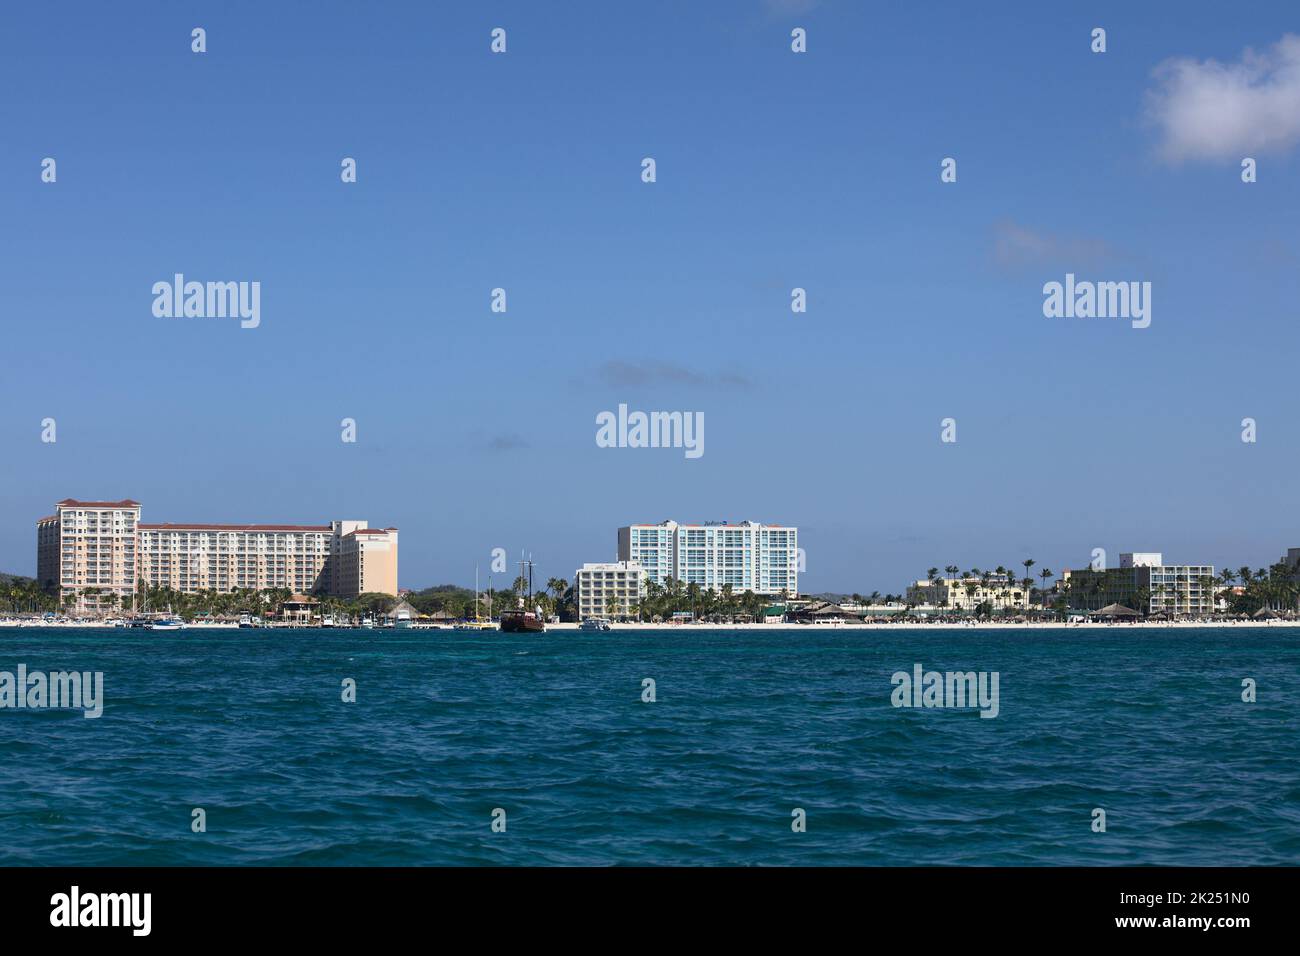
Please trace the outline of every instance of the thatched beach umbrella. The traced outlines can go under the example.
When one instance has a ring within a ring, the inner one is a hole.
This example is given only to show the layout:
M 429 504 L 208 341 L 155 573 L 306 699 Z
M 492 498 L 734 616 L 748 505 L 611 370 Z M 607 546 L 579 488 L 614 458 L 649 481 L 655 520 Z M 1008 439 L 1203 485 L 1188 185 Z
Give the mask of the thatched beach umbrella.
M 1117 603 L 1113 603 L 1095 612 L 1092 612 L 1091 616 L 1101 618 L 1118 619 L 1122 618 L 1129 619 L 1141 617 L 1140 612 Z

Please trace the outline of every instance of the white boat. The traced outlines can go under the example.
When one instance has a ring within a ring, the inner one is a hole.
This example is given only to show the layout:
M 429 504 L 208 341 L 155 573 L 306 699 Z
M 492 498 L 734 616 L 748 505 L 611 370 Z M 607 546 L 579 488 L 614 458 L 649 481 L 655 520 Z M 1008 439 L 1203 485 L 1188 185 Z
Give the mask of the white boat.
M 173 617 L 164 617 L 153 620 L 148 626 L 150 630 L 177 630 L 182 629 L 186 626 L 183 620 Z
M 370 616 L 365 616 L 360 625 L 362 628 L 371 629 L 375 627 L 375 620 Z
M 259 628 L 264 626 L 261 617 L 254 615 L 245 613 L 240 615 L 238 626 L 240 628 Z
M 601 619 L 586 619 L 581 622 L 579 626 L 579 630 L 584 631 L 607 631 L 611 630 L 611 626 L 608 621 Z

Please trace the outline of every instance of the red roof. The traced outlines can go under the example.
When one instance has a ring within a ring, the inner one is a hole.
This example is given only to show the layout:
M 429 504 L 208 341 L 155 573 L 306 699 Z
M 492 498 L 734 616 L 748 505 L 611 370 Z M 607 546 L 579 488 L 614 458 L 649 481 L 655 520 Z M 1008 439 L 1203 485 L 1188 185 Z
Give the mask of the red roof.
M 357 529 L 345 536 L 359 535 L 387 535 L 389 531 L 394 531 L 398 530 L 394 528 L 392 529 Z
M 306 526 L 299 525 L 223 524 L 160 523 L 140 523 L 137 527 L 141 530 L 176 531 L 216 531 L 239 532 L 329 532 L 333 529 L 329 525 Z
M 140 503 L 131 499 L 125 499 L 118 501 L 85 501 L 68 498 L 57 502 L 56 506 L 79 508 L 112 508 L 119 509 L 140 507 Z

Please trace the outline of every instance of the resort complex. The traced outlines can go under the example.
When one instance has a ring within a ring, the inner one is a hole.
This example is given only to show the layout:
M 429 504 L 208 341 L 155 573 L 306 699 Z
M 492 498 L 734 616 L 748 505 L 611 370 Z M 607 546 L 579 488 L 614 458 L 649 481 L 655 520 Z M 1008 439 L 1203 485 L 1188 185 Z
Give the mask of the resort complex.
M 993 610 L 1026 609 L 1029 605 L 1029 587 L 1015 581 L 1010 572 L 1003 571 L 963 577 L 940 577 L 918 580 L 907 588 L 907 601 L 916 606 L 925 606 L 948 611 L 974 610 L 986 604 Z
M 164 588 L 177 593 L 283 590 L 303 595 L 317 593 L 350 599 L 367 592 L 397 596 L 398 529 L 371 529 L 365 521 L 341 520 L 319 525 L 264 524 L 140 523 L 141 505 L 135 500 L 95 501 L 65 499 L 55 504 L 55 513 L 37 521 L 37 580 L 42 587 L 60 589 L 65 607 L 92 612 L 127 606 L 142 581 L 145 588 Z
M 531 575 L 472 589 L 446 584 L 415 591 L 398 588 L 398 529 L 339 519 L 315 525 L 272 524 L 143 523 L 139 501 L 65 499 L 37 523 L 37 578 L 11 578 L 0 593 L 14 614 L 50 614 L 57 609 L 79 619 L 101 619 L 126 610 L 229 623 L 242 616 L 304 626 L 344 626 L 348 622 L 373 621 L 374 626 L 489 627 L 511 615 L 533 615 L 535 625 L 703 622 L 734 625 L 977 622 L 1183 621 L 1300 618 L 1300 548 L 1291 548 L 1272 567 L 1219 572 L 1211 564 L 1166 564 L 1161 552 L 1122 552 L 1117 567 L 1105 568 L 1103 551 L 1085 568 L 1054 573 L 1028 559 L 988 570 L 932 567 L 898 594 L 799 594 L 803 559 L 796 527 L 751 522 L 629 524 L 616 529 L 616 560 L 584 563 L 567 579 L 553 576 L 536 590 Z
M 1202 617 L 1215 611 L 1217 581 L 1213 565 L 1164 565 L 1161 553 L 1122 553 L 1119 569 L 1088 569 L 1063 573 L 1062 580 L 1068 607 L 1073 610 L 1093 611 L 1115 606 L 1131 609 L 1143 615 L 1166 614 Z

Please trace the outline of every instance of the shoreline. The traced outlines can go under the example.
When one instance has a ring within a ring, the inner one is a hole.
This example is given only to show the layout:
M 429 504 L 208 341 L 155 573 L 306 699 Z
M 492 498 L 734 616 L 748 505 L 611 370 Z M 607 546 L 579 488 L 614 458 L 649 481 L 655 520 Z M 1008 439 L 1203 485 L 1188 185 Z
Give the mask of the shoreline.
M 578 623 L 547 623 L 546 632 L 605 634 L 621 631 L 781 631 L 816 633 L 825 631 L 936 630 L 1059 630 L 1093 629 L 1124 630 L 1235 628 L 1277 628 L 1300 627 L 1300 620 L 1227 620 L 1223 621 L 1099 622 L 956 622 L 924 621 L 808 624 L 774 623 L 740 623 L 732 624 L 627 622 L 610 624 L 610 631 L 581 631 Z M 397 628 L 389 627 L 361 628 L 283 625 L 255 628 L 241 628 L 236 624 L 185 624 L 184 630 L 221 631 L 255 630 L 262 631 L 358 631 L 418 633 L 475 633 L 448 626 Z M 98 622 L 67 622 L 51 623 L 36 621 L 0 620 L 0 630 L 16 629 L 143 630 L 148 629 L 115 627 Z M 482 629 L 477 633 L 492 634 L 502 633 L 497 629 Z

